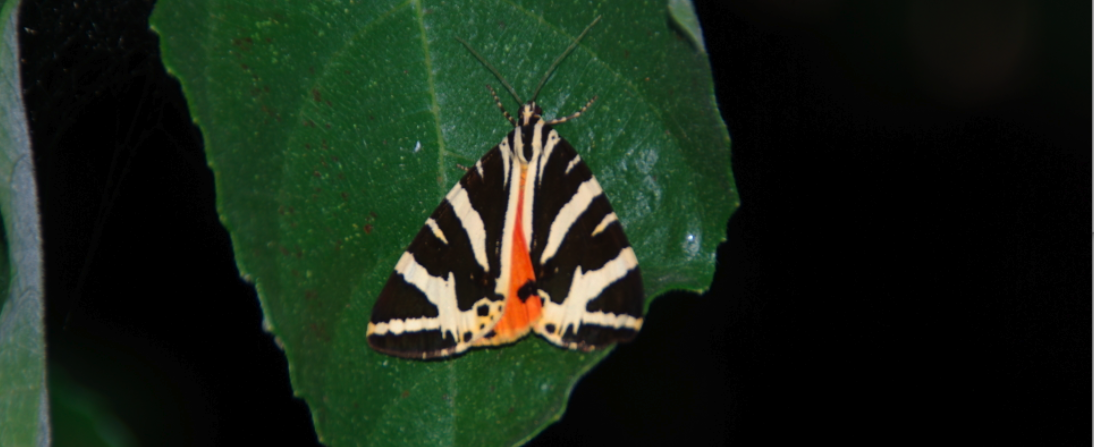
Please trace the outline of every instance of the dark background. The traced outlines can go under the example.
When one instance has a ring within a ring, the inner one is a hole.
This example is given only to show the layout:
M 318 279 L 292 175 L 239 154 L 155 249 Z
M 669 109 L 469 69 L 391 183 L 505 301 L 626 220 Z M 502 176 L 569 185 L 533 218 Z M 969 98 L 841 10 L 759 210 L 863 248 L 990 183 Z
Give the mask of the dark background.
M 618 349 L 577 386 L 564 419 L 546 430 L 533 444 L 713 444 L 762 445 L 823 440 L 862 445 L 905 441 L 1091 445 L 1091 2 L 977 1 L 697 1 L 722 113 L 733 139 L 733 162 L 743 205 L 727 224 L 728 240 L 719 250 L 716 280 L 706 295 L 675 293 L 654 300 L 640 338 Z M 146 28 L 152 2 L 128 0 L 90 3 L 67 1 L 24 2 L 21 15 L 24 88 L 39 182 L 46 265 L 47 339 L 51 378 L 66 376 L 101 396 L 142 445 L 304 445 L 317 443 L 306 404 L 292 397 L 284 357 L 263 328 L 254 289 L 239 279 L 227 234 L 215 214 L 213 180 L 178 84 L 160 64 L 157 37 Z

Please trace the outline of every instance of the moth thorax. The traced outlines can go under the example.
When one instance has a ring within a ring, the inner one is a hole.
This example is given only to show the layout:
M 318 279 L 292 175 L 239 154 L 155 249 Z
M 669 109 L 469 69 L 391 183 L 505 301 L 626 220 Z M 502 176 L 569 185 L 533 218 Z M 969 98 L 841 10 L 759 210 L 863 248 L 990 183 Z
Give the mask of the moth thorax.
M 537 122 L 532 125 L 524 125 L 516 127 L 511 133 L 512 138 L 511 145 L 513 155 L 522 165 L 526 165 L 539 156 L 543 149 L 543 133 L 545 130 L 542 122 Z

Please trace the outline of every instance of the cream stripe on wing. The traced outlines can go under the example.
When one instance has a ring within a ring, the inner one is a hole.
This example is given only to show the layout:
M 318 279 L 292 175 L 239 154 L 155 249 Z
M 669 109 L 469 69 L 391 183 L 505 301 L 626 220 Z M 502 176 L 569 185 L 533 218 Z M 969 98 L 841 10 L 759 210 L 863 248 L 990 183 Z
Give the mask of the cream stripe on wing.
M 408 252 L 404 252 L 395 268 L 396 273 L 402 275 L 404 280 L 418 289 L 426 296 L 427 300 L 437 308 L 438 316 L 434 318 L 437 322 L 429 324 L 428 328 L 438 328 L 443 332 L 450 332 L 458 341 L 461 327 L 460 320 L 462 315 L 457 306 L 454 275 L 450 271 L 447 279 L 430 275 L 425 267 L 416 262 L 412 254 Z M 388 329 L 397 335 L 402 332 L 408 330 L 403 321 L 393 319 L 388 325 Z M 474 322 L 467 322 L 468 327 Z M 392 326 L 403 326 L 401 329 Z M 426 327 L 423 321 L 422 328 Z M 381 329 L 377 327 L 377 333 Z
M 582 318 L 584 324 L 594 324 L 599 326 L 617 329 L 624 328 L 629 328 L 637 331 L 641 328 L 642 322 L 642 318 L 637 318 L 627 314 L 616 314 L 597 311 L 598 312 L 585 312 Z
M 417 332 L 425 330 L 437 330 L 441 328 L 440 319 L 435 317 L 420 317 L 422 318 L 392 319 L 387 321 L 374 324 L 370 324 L 368 335 L 373 335 L 384 336 L 389 332 L 393 335 L 400 335 L 405 332 Z
M 440 229 L 434 219 L 428 218 L 425 224 L 430 228 L 434 236 L 441 241 L 446 245 L 448 245 L 448 242 L 444 234 Z
M 522 217 L 522 227 L 521 229 L 526 245 L 525 249 L 530 253 L 531 252 L 532 232 L 532 211 L 534 208 L 536 187 L 534 178 L 526 178 L 524 191 L 523 208 L 521 209 Z M 528 177 L 532 177 L 530 174 Z
M 601 294 L 605 288 L 626 275 L 637 266 L 638 262 L 632 247 L 621 248 L 619 255 L 606 263 L 599 269 L 582 273 L 580 265 L 575 272 L 566 302 L 569 307 L 573 307 L 583 312 L 588 302 Z M 569 306 L 571 298 L 574 304 L 581 304 L 576 306 Z
M 460 183 L 457 183 L 448 194 L 446 198 L 454 210 L 454 214 L 458 219 L 469 237 L 474 257 L 478 263 L 485 271 L 489 272 L 489 266 L 486 255 L 486 232 L 482 218 L 469 201 L 467 193 Z
M 541 257 L 540 265 L 544 264 L 554 256 L 573 223 L 584 213 L 592 201 L 603 193 L 602 189 L 594 177 L 582 183 L 569 201 L 562 207 L 552 223 L 549 231 L 547 243 Z
M 601 312 L 590 312 L 586 310 L 589 302 L 601 295 L 606 288 L 625 276 L 639 264 L 631 246 L 622 249 L 617 257 L 609 261 L 599 269 L 583 273 L 580 265 L 575 271 L 567 297 L 561 305 L 545 299 L 542 319 L 537 325 L 537 329 L 549 323 L 556 323 L 557 329 L 549 338 L 557 341 L 570 325 L 575 333 L 584 324 L 594 324 L 618 329 L 625 327 L 637 330 L 641 326 L 642 320 L 625 314 L 616 314 Z
M 540 162 L 538 168 L 536 182 L 538 184 L 542 182 L 543 171 L 545 166 L 548 162 L 553 151 L 560 139 L 556 131 L 552 129 L 548 136 L 547 145 L 543 148 L 543 152 L 540 158 Z
M 396 336 L 406 333 L 428 330 L 439 330 L 444 338 L 450 336 L 457 342 L 454 347 L 441 351 L 439 355 L 445 355 L 466 350 L 474 340 L 490 329 L 497 322 L 488 316 L 486 319 L 477 315 L 476 309 L 483 305 L 495 306 L 494 314 L 501 314 L 503 308 L 485 297 L 478 300 L 469 311 L 461 311 L 458 306 L 455 289 L 455 278 L 453 273 L 449 271 L 447 279 L 430 275 L 427 269 L 416 261 L 412 253 L 404 252 L 395 268 L 395 272 L 403 277 L 404 281 L 421 291 L 429 302 L 437 308 L 439 316 L 401 319 L 393 319 L 375 324 L 370 323 L 367 331 L 368 335 L 385 335 L 389 333 Z M 463 338 L 470 333 L 473 337 L 470 341 Z M 491 327 L 482 327 L 488 323 Z
M 616 214 L 613 212 L 605 216 L 600 223 L 596 226 L 594 230 L 590 235 L 594 237 L 605 230 L 611 223 L 618 221 Z
M 506 136 L 499 145 L 502 158 L 503 171 L 504 181 L 503 185 L 508 186 L 509 182 L 509 178 L 511 150 L 508 140 L 508 136 Z
M 579 163 L 581 162 L 581 158 L 580 155 L 575 155 L 575 157 L 570 161 L 565 170 L 565 175 L 568 175 L 573 168 Z

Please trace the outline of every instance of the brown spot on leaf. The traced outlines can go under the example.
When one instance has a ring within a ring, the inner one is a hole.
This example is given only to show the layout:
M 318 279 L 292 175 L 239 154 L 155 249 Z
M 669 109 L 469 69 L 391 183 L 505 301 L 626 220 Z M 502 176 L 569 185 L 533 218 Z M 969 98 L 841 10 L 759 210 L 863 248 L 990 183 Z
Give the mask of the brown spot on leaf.
M 401 394 L 401 397 L 404 398 L 408 398 L 410 394 L 409 390 L 403 390 Z
M 313 99 L 317 102 L 322 102 L 321 94 L 317 88 L 313 88 L 311 92 L 312 94 Z
M 325 326 L 316 324 L 317 323 L 313 323 L 309 325 L 309 327 L 316 337 L 324 341 L 330 341 L 330 338 L 326 331 Z
M 232 39 L 232 44 L 238 48 L 243 51 L 248 51 L 252 48 L 253 40 L 250 38 L 245 38 L 243 39 Z
M 366 224 L 363 229 L 366 234 L 371 234 L 373 230 L 373 225 L 371 224 Z

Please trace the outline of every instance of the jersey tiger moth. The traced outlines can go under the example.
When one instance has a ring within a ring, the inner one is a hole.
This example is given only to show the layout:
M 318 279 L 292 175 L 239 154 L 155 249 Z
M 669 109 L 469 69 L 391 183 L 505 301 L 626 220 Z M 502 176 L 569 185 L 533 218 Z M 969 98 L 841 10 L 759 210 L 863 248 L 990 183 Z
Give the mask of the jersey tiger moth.
M 443 199 L 397 262 L 374 307 L 366 334 L 369 345 L 378 351 L 400 357 L 427 359 L 459 354 L 472 347 L 498 346 L 515 342 L 532 330 L 555 345 L 571 349 L 590 350 L 633 339 L 641 327 L 644 295 L 637 258 L 605 194 L 585 162 L 552 126 L 579 117 L 595 101 L 595 97 L 573 115 L 546 121 L 535 99 L 552 72 L 598 21 L 598 16 L 549 67 L 530 101 L 524 103 L 497 70 L 463 40 L 456 38 L 500 80 L 521 106 L 517 120 L 509 115 L 491 86 L 490 91 L 499 108 L 514 127 L 503 140 L 477 161 Z

